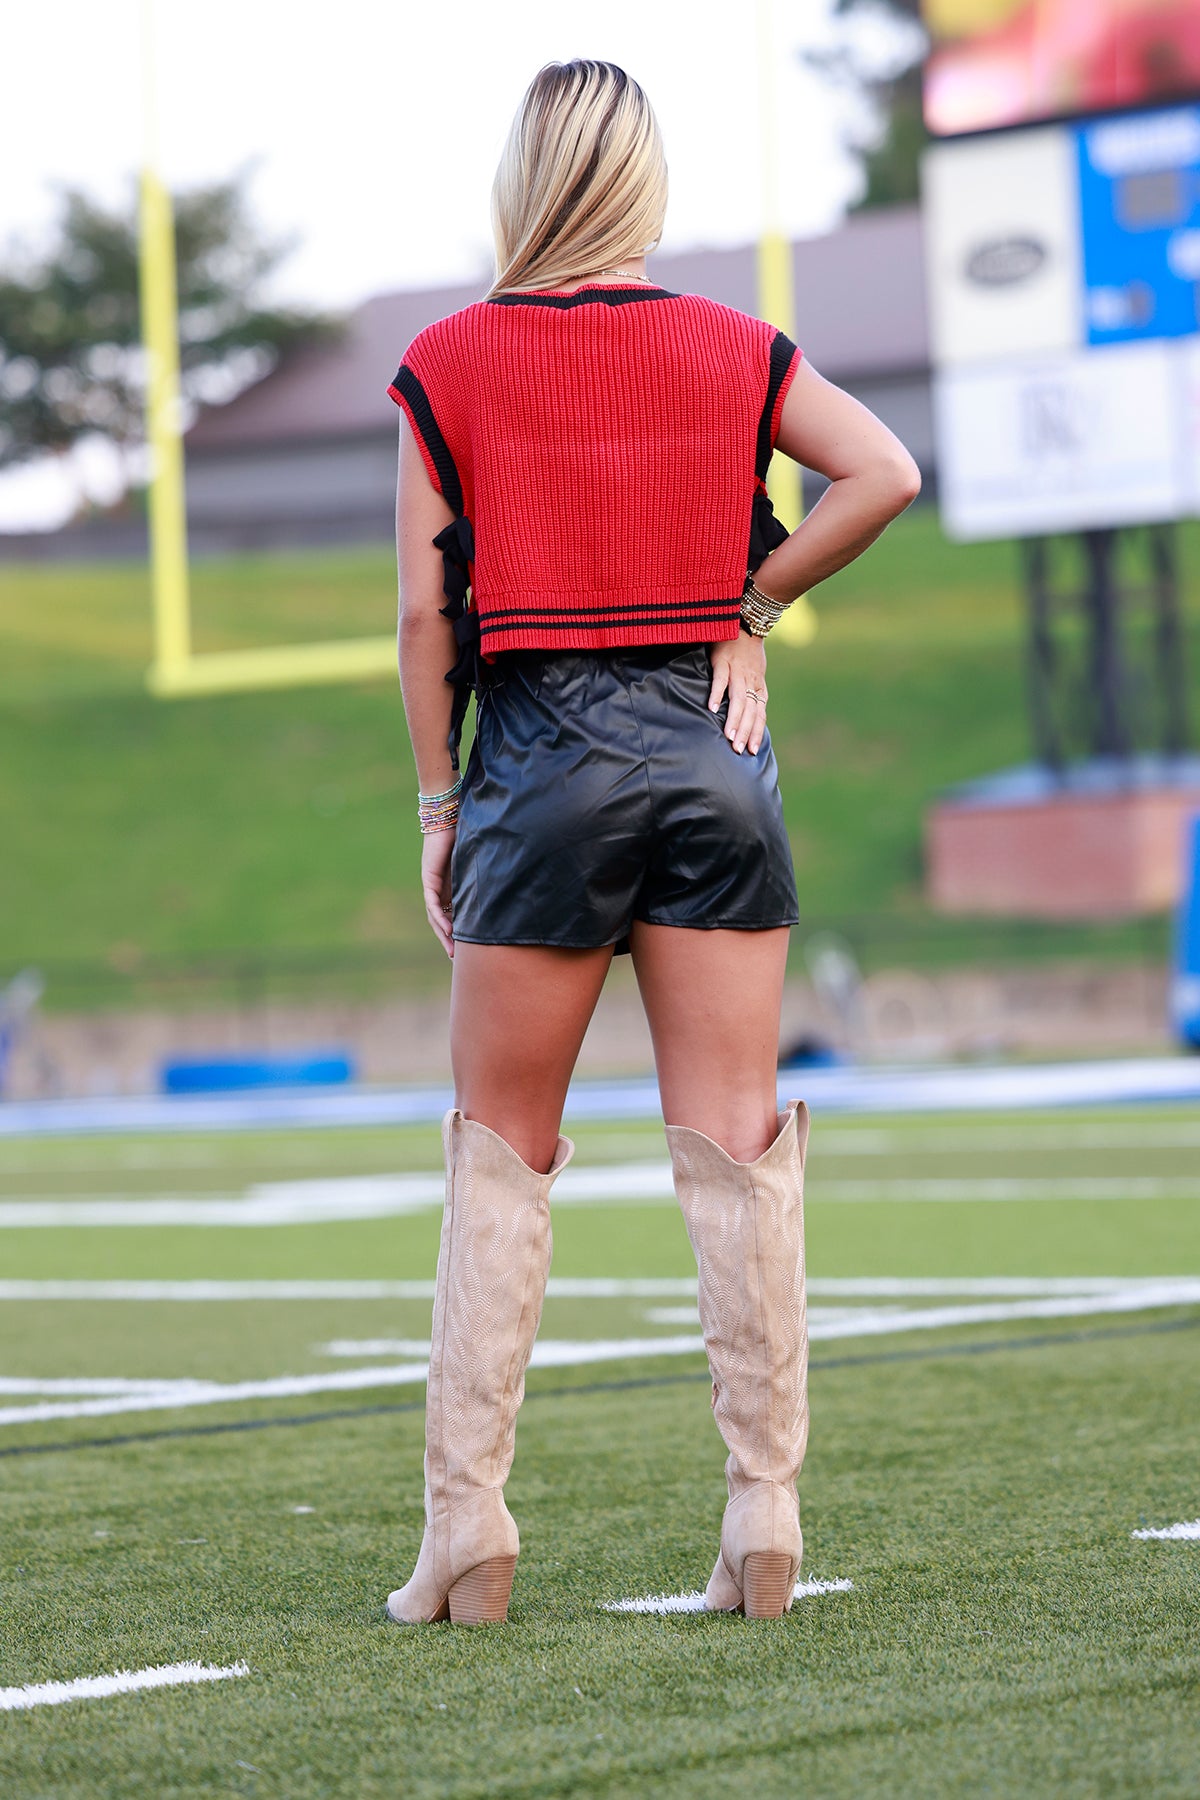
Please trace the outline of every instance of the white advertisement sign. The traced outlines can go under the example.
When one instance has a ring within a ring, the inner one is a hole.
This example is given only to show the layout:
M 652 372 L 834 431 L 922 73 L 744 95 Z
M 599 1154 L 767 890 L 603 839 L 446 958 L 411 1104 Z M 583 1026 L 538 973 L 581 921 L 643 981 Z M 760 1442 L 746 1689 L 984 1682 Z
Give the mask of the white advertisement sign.
M 1200 515 L 1200 338 L 1188 338 L 1178 346 L 1177 355 L 1181 452 L 1183 463 L 1184 504 L 1181 513 L 1192 517 Z
M 943 369 L 935 378 L 942 521 L 949 535 L 962 540 L 1025 535 L 1171 519 L 1196 508 L 1200 471 L 1196 412 L 1192 417 L 1191 494 L 1180 407 L 1185 346 L 1157 340 L 965 369 Z M 1200 401 L 1200 361 L 1192 351 L 1193 401 Z
M 925 154 L 922 177 L 933 357 L 936 364 L 972 363 L 1037 352 L 1070 351 L 1084 342 L 1082 259 L 1078 162 L 1074 138 L 1067 128 L 1055 126 L 1017 133 L 933 145 Z

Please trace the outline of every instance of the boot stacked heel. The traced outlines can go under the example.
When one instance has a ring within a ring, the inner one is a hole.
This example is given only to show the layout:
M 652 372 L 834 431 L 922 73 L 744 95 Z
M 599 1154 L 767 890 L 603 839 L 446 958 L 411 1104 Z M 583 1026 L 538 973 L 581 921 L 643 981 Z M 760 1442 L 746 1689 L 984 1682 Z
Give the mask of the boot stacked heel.
M 450 1588 L 448 1597 L 449 1615 L 452 1623 L 466 1625 L 506 1622 L 517 1557 L 513 1555 L 494 1557 L 469 1570 Z
M 747 1555 L 743 1566 L 742 1587 L 745 1617 L 750 1618 L 778 1618 L 783 1616 L 794 1587 L 793 1562 L 789 1552 L 753 1552 Z

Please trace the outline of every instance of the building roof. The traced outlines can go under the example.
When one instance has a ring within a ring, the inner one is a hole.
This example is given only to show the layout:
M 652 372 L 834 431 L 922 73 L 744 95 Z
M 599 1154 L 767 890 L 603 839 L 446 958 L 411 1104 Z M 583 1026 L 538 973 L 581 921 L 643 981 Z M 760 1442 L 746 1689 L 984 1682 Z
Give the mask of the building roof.
M 395 410 L 385 391 L 409 342 L 427 324 L 480 298 L 482 283 L 384 294 L 368 300 L 351 313 L 339 338 L 298 351 L 227 405 L 205 410 L 187 435 L 189 455 L 307 439 L 328 439 L 394 429 Z M 905 206 L 853 215 L 837 232 L 794 243 L 796 338 L 815 367 L 837 382 L 925 370 L 929 361 L 920 210 Z M 648 267 L 659 284 L 678 291 L 697 292 L 749 312 L 757 312 L 754 245 L 654 255 Z

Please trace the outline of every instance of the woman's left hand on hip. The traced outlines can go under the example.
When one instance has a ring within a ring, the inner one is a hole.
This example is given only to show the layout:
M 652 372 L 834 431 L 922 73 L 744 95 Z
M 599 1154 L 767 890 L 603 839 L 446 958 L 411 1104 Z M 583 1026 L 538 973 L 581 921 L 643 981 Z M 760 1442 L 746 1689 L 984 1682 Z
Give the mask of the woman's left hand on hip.
M 719 642 L 710 646 L 713 676 L 709 700 L 709 710 L 716 711 L 727 694 L 729 702 L 724 734 L 739 755 L 748 748 L 751 754 L 757 754 L 765 732 L 767 692 L 765 642 L 740 630 L 736 639 Z

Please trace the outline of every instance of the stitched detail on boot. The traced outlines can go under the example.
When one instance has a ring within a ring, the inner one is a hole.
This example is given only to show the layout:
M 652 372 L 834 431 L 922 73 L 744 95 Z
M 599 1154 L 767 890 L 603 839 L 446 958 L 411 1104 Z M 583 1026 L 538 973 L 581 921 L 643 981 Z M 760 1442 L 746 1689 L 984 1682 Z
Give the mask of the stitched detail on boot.
M 700 1315 L 713 1374 L 715 1419 L 730 1450 L 730 1492 L 745 1481 L 768 1480 L 790 1484 L 802 1460 L 807 1436 L 806 1360 L 807 1338 L 804 1277 L 802 1168 L 793 1113 L 774 1144 L 754 1165 L 737 1164 L 701 1135 L 677 1128 L 669 1135 L 678 1192 L 698 1265 Z

